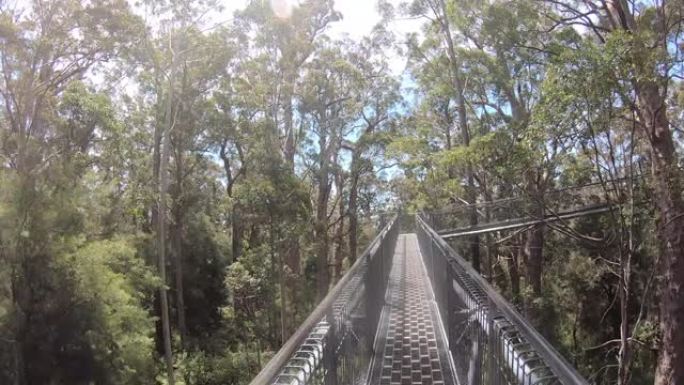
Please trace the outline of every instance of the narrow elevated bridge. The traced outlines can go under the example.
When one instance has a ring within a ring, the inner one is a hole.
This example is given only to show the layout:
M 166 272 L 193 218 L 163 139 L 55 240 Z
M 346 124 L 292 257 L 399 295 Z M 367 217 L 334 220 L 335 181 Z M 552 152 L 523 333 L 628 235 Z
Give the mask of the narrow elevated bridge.
M 422 214 L 414 217 L 396 217 L 389 222 L 362 255 L 251 383 L 255 385 L 286 384 L 292 385 L 319 384 L 331 385 L 356 384 L 408 385 L 495 384 L 587 384 L 586 380 L 501 296 L 459 255 L 431 225 L 435 222 L 434 217 Z

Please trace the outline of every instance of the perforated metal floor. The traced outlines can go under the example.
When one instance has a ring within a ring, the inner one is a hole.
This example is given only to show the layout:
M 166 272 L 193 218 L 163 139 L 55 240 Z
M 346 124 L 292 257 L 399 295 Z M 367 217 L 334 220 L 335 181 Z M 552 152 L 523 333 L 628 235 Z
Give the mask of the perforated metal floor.
M 454 381 L 445 347 L 444 337 L 430 287 L 429 279 L 422 263 L 416 234 L 401 234 L 398 239 L 390 275 L 386 304 L 378 331 L 378 337 L 370 383 L 384 385 L 453 385 Z

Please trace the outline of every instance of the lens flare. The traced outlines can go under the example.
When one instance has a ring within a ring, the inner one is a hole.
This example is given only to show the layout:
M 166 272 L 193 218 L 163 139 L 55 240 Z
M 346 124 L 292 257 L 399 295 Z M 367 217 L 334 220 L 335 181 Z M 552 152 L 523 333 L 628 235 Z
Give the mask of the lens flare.
M 281 19 L 288 19 L 292 15 L 293 7 L 294 0 L 270 0 L 270 4 L 271 8 L 275 15 L 277 17 Z

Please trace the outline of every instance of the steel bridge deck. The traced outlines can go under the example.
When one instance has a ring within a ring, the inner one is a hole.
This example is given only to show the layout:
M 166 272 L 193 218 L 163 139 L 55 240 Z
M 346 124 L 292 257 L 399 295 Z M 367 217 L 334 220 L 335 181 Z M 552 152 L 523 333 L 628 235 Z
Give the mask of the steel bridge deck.
M 455 384 L 452 368 L 445 342 L 446 338 L 437 309 L 427 273 L 420 254 L 416 234 L 402 234 L 398 237 L 386 295 L 386 302 L 377 332 L 377 336 L 370 380 L 370 384 L 391 385 L 451 385 Z

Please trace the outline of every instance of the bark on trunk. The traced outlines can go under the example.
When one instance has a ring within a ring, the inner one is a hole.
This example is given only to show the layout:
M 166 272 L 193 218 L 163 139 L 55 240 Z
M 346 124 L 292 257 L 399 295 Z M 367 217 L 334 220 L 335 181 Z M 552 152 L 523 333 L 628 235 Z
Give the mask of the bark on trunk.
M 227 152 L 228 140 L 225 138 L 219 153 L 222 160 L 227 181 L 226 192 L 229 197 L 233 199 L 233 188 L 238 177 L 246 172 L 242 150 L 239 142 L 236 146 L 240 157 L 241 164 L 238 170 L 234 170 L 230 157 Z M 239 199 L 234 202 L 231 218 L 231 228 L 232 238 L 231 242 L 232 260 L 235 261 L 239 259 L 242 252 L 242 248 L 245 228 L 241 216 L 241 205 Z
M 447 7 L 445 1 L 441 0 L 441 14 L 439 18 L 445 38 L 452 71 L 452 80 L 455 92 L 455 98 L 458 114 L 458 124 L 462 137 L 463 145 L 469 148 L 470 142 L 469 130 L 467 120 L 467 111 L 465 102 L 463 80 L 461 76 L 460 64 L 458 60 L 450 30 L 450 25 L 447 16 Z M 466 168 L 466 199 L 469 204 L 476 204 L 476 195 L 472 165 L 467 161 Z M 474 235 L 468 238 L 470 243 L 471 264 L 476 271 L 480 272 L 480 258 L 479 235 Z M 475 227 L 478 223 L 477 211 L 473 206 L 469 214 L 469 225 Z
M 356 262 L 358 250 L 358 194 L 359 182 L 361 175 L 364 171 L 362 164 L 362 154 L 366 147 L 366 137 L 374 132 L 376 124 L 369 124 L 364 132 L 357 142 L 353 150 L 351 165 L 348 209 L 349 223 L 348 248 L 350 265 Z
M 240 257 L 242 252 L 243 239 L 244 233 L 244 228 L 242 224 L 242 220 L 240 214 L 240 204 L 234 205 L 232 220 L 232 243 L 231 247 L 232 253 L 232 257 L 233 261 L 237 261 Z
M 663 78 L 655 64 L 650 60 L 637 60 L 635 62 L 636 75 L 632 81 L 637 99 L 637 113 L 646 138 L 650 146 L 651 169 L 656 205 L 659 213 L 658 220 L 658 235 L 661 247 L 660 270 L 662 279 L 660 281 L 660 321 L 661 343 L 654 381 L 655 385 L 684 384 L 684 291 L 684 203 L 682 199 L 683 175 L 679 165 L 678 155 L 674 145 L 666 104 L 668 78 Z M 648 46 L 636 40 L 632 48 L 635 55 L 650 55 L 658 50 L 666 55 L 668 51 L 667 23 L 664 18 L 667 13 L 660 11 L 654 13 L 655 21 L 643 27 L 655 33 L 654 45 Z M 613 0 L 606 16 L 613 29 L 621 29 L 635 34 L 641 32 L 627 1 L 623 0 Z
M 178 330 L 180 335 L 181 345 L 185 348 L 187 332 L 184 296 L 183 255 L 182 246 L 184 214 L 183 190 L 184 186 L 183 180 L 185 171 L 184 158 L 184 143 L 181 130 L 175 130 L 175 143 L 176 147 L 175 154 L 175 185 L 172 190 L 172 202 L 173 224 L 171 235 L 175 276 L 176 309 L 177 315 Z M 185 73 L 183 77 L 185 84 Z
M 533 293 L 535 297 L 540 297 L 542 293 L 542 275 L 543 253 L 543 242 L 544 238 L 543 233 L 543 228 L 540 224 L 529 231 L 525 245 L 525 252 L 527 256 L 527 263 L 526 270 L 528 283 L 532 288 Z
M 158 182 L 159 184 L 162 133 L 164 129 L 162 126 L 164 121 L 165 107 L 163 108 L 158 108 L 157 115 L 157 122 L 154 128 L 153 141 L 154 139 L 153 150 L 153 174 L 155 191 L 158 191 Z M 151 208 L 151 220 L 150 233 L 155 234 L 155 247 L 158 247 L 159 211 L 158 201 L 155 200 Z M 164 355 L 164 341 L 161 317 L 155 319 L 155 347 L 158 354 Z M 157 290 L 154 295 L 154 313 L 161 315 L 161 290 Z M 156 86 L 158 90 L 157 95 L 157 101 L 163 100 L 163 85 L 161 80 L 157 79 Z M 158 254 L 155 259 L 153 256 L 149 262 L 153 265 L 158 263 Z
M 285 282 L 286 282 L 286 273 L 283 253 L 279 252 L 278 254 L 279 274 L 279 286 L 281 302 L 280 307 L 280 319 L 281 323 L 280 327 L 281 331 L 281 346 L 285 343 L 289 337 L 288 309 L 287 304 L 287 294 Z M 271 242 L 272 256 L 275 252 L 276 239 L 281 237 L 275 235 L 276 230 L 274 229 L 273 222 L 273 218 L 271 218 Z
M 290 171 L 294 174 L 295 170 L 295 164 L 294 162 L 297 148 L 295 130 L 293 116 L 293 100 L 297 76 L 297 72 L 296 68 L 289 68 L 294 63 L 287 63 L 284 73 L 283 96 L 283 104 L 285 139 L 283 154 Z M 296 278 L 300 275 L 300 254 L 299 239 L 297 233 L 293 232 L 286 236 L 285 245 L 285 262 Z M 298 302 L 294 300 L 298 293 L 297 285 L 291 285 L 291 292 L 295 307 Z M 297 311 L 293 308 L 292 316 L 294 318 Z
M 343 196 L 343 188 L 344 180 L 338 171 L 336 178 L 336 182 L 339 196 L 338 205 L 338 223 L 336 228 L 335 239 L 336 244 L 334 254 L 335 267 L 334 282 L 337 282 L 342 275 L 342 272 L 344 256 L 343 248 L 344 244 L 344 227 L 345 209 Z
M 181 222 L 176 222 L 173 229 L 174 239 L 173 245 L 174 253 L 175 271 L 177 320 L 182 346 L 186 346 L 187 328 L 184 295 L 184 280 L 183 255 L 182 244 L 183 230 Z M 181 218 L 176 219 L 181 221 Z
M 621 318 L 620 331 L 620 346 L 618 354 L 618 385 L 629 385 L 630 372 L 631 350 L 629 339 L 629 323 L 630 323 L 628 311 L 629 303 L 629 297 L 631 273 L 631 250 L 627 257 L 621 256 L 620 260 L 621 264 L 621 274 L 618 287 L 620 302 L 620 314 Z
M 358 245 L 358 205 L 357 201 L 358 199 L 358 182 L 359 176 L 358 175 L 352 175 L 352 179 L 350 187 L 348 210 L 349 216 L 349 233 L 348 237 L 349 253 L 349 261 L 350 265 L 356 262 Z M 352 164 L 352 171 L 354 168 Z
M 510 256 L 508 260 L 508 268 L 511 284 L 511 292 L 513 296 L 513 301 L 518 304 L 520 300 L 520 284 L 519 261 L 521 252 L 522 240 L 515 245 L 514 250 L 511 251 Z
M 530 298 L 526 298 L 525 308 L 527 316 L 538 329 L 544 334 L 550 330 L 546 322 L 544 322 L 545 315 L 543 306 L 539 301 L 542 297 L 543 248 L 544 244 L 544 224 L 534 225 L 527 233 L 524 250 L 525 254 L 525 269 L 527 284 L 532 288 L 532 294 Z M 531 200 L 528 211 L 533 218 L 544 218 L 544 213 L 542 189 L 538 186 L 537 179 L 537 173 L 530 172 L 526 175 L 527 181 L 527 192 Z
M 542 293 L 543 248 L 544 242 L 544 224 L 536 225 L 528 232 L 525 245 L 526 261 L 526 276 L 528 283 L 532 288 L 534 297 L 540 297 Z M 530 216 L 539 219 L 544 218 L 543 193 L 543 189 L 539 185 L 537 172 L 530 171 L 526 173 L 526 186 L 527 194 L 531 201 L 528 210 Z
M 319 195 L 317 207 L 317 213 L 315 231 L 316 235 L 317 263 L 317 297 L 318 301 L 324 298 L 328 290 L 330 278 L 328 257 L 329 241 L 327 231 L 328 224 L 327 217 L 327 180 L 326 185 L 319 188 Z
M 159 183 L 157 244 L 158 256 L 158 266 L 160 278 L 162 285 L 159 290 L 164 348 L 164 355 L 167 373 L 167 377 L 169 385 L 175 384 L 171 341 L 171 335 L 169 317 L 169 309 L 166 285 L 167 281 L 166 276 L 166 232 L 167 228 L 166 217 L 166 206 L 167 208 L 166 196 L 168 188 L 168 161 L 170 153 L 170 136 L 173 123 L 172 115 L 173 111 L 172 105 L 173 101 L 173 84 L 175 72 L 175 55 L 172 54 L 171 72 L 169 78 L 169 90 L 166 103 L 166 123 L 165 132 L 161 132 L 161 148 L 158 179 Z
M 11 288 L 15 313 L 14 322 L 14 336 L 15 340 L 13 348 L 15 373 L 15 385 L 23 385 L 27 384 L 31 374 L 26 372 L 29 369 L 26 363 L 26 347 L 29 315 L 31 311 L 30 305 L 33 301 L 31 293 L 28 286 L 28 279 L 30 279 L 30 274 L 28 270 L 28 264 L 22 261 L 17 268 L 13 268 L 12 281 Z M 15 260 L 21 252 L 17 249 Z M 15 271 L 22 270 L 21 274 Z
M 680 171 L 669 122 L 666 113 L 665 101 L 656 84 L 652 82 L 637 85 L 637 93 L 643 116 L 644 123 L 651 146 L 652 173 L 659 216 L 658 228 L 661 248 L 660 270 L 663 278 L 660 290 L 660 329 L 662 338 L 655 378 L 655 385 L 684 384 L 684 299 L 684 235 L 684 203 L 682 199 L 682 172 Z
M 328 157 L 328 146 L 326 142 L 327 135 L 321 133 L 321 137 L 319 141 L 319 146 L 321 153 L 320 166 L 318 180 L 315 233 L 317 256 L 317 300 L 319 301 L 323 299 L 327 293 L 330 281 L 329 263 L 328 256 L 329 245 L 328 228 L 328 214 L 327 210 L 330 188 Z
M 493 258 L 495 254 L 495 246 L 493 240 L 493 236 L 490 232 L 484 235 L 485 243 L 485 249 L 486 267 L 485 274 L 486 278 L 490 283 L 494 281 L 495 277 Z M 485 219 L 485 223 L 490 223 L 492 220 L 490 203 L 492 199 L 487 187 L 486 179 L 483 176 L 482 181 L 481 190 L 485 200 L 484 215 Z
M 285 144 L 283 152 L 285 160 L 293 173 L 294 171 L 294 159 L 296 151 L 295 135 L 293 121 L 293 105 L 292 101 L 294 92 L 294 85 L 296 76 L 293 70 L 286 69 L 284 74 L 283 95 L 283 103 Z
M 31 356 L 27 349 L 31 315 L 33 311 L 34 295 L 30 285 L 32 281 L 32 272 L 31 267 L 35 265 L 34 257 L 27 244 L 28 240 L 18 239 L 10 257 L 12 264 L 11 293 L 15 315 L 13 320 L 14 344 L 13 351 L 15 369 L 15 385 L 23 385 L 31 383 L 30 362 Z M 29 197 L 36 193 L 35 178 L 31 176 L 30 170 L 26 131 L 22 126 L 19 130 L 17 165 L 17 172 L 20 180 L 19 193 L 25 196 Z M 32 205 L 31 199 L 21 199 L 17 211 L 25 218 L 30 216 Z

